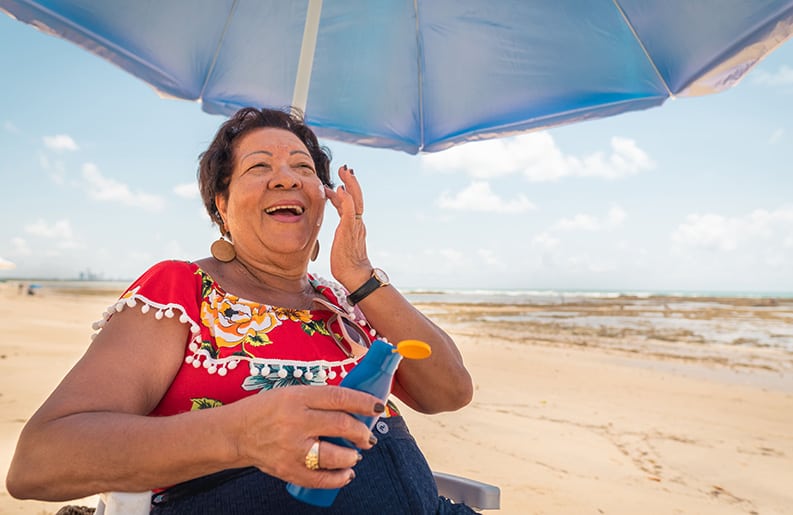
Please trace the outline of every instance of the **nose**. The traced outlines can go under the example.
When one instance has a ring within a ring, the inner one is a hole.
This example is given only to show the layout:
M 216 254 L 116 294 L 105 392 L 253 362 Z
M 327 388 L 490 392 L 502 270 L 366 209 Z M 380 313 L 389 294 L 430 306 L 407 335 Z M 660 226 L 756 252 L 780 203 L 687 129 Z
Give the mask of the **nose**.
M 270 179 L 269 184 L 269 188 L 274 189 L 294 189 L 302 187 L 302 180 L 299 174 L 286 163 L 283 163 L 274 167 L 273 174 Z

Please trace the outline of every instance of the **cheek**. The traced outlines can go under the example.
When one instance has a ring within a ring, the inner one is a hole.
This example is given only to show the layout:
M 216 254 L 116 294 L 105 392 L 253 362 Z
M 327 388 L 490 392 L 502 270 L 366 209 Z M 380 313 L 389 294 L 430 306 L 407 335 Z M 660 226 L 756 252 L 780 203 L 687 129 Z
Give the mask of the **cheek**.
M 249 217 L 255 213 L 259 205 L 259 197 L 258 190 L 252 185 L 247 189 L 237 187 L 234 192 L 230 191 L 227 206 L 227 211 L 229 218 L 234 217 L 238 221 Z

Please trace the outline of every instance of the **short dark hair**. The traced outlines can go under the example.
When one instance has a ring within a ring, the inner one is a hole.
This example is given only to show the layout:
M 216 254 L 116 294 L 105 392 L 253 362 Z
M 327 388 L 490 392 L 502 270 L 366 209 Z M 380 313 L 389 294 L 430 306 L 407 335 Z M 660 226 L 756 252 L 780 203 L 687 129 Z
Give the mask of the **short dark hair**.
M 305 122 L 301 111 L 295 107 L 285 110 L 247 107 L 239 110 L 222 124 L 208 148 L 199 157 L 199 167 L 197 173 L 199 188 L 205 207 L 213 222 L 222 228 L 223 223 L 215 203 L 215 196 L 227 194 L 233 168 L 233 154 L 235 142 L 250 131 L 260 128 L 280 128 L 295 134 L 306 146 L 313 160 L 317 174 L 323 184 L 333 187 L 330 175 L 330 167 L 331 155 L 329 149 L 320 145 L 315 134 Z

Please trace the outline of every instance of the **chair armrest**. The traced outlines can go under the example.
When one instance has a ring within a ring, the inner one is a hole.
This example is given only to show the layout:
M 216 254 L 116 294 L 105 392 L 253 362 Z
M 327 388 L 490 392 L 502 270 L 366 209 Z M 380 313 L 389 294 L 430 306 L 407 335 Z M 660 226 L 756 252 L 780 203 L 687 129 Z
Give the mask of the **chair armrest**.
M 95 515 L 146 515 L 150 513 L 152 491 L 134 493 L 122 492 L 108 492 L 100 494 L 95 513 Z
M 433 471 L 433 475 L 435 479 L 439 495 L 446 497 L 457 503 L 463 503 L 475 509 L 483 510 L 487 509 L 494 510 L 500 509 L 500 489 L 496 486 L 470 479 L 440 472 Z

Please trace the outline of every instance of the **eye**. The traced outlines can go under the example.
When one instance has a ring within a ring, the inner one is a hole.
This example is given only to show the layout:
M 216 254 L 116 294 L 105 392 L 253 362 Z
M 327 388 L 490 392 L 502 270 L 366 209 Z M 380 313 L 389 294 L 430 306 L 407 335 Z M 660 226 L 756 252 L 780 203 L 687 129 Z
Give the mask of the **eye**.
M 271 168 L 269 164 L 264 162 L 257 162 L 251 166 L 245 171 L 248 172 L 263 172 L 268 170 Z
M 305 163 L 300 163 L 296 165 L 296 168 L 302 172 L 300 173 L 309 174 L 313 174 L 317 173 L 315 172 L 313 164 Z

